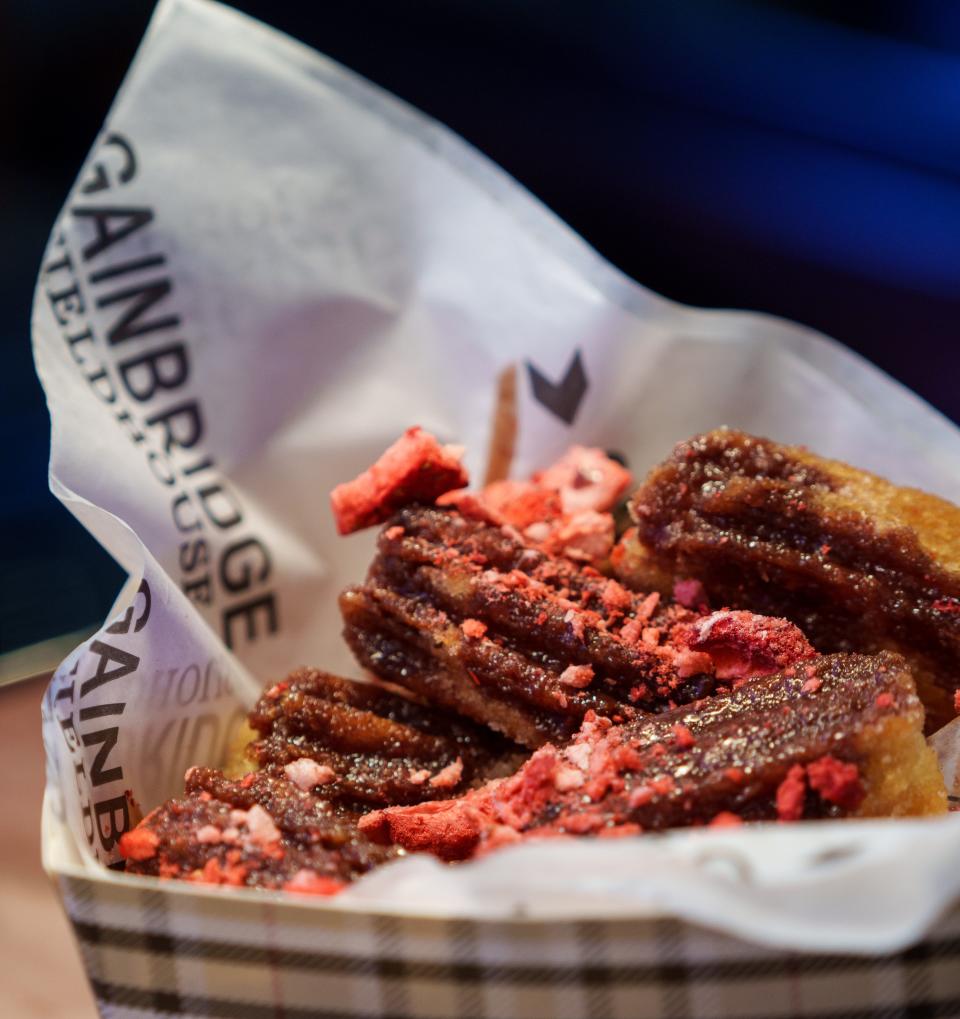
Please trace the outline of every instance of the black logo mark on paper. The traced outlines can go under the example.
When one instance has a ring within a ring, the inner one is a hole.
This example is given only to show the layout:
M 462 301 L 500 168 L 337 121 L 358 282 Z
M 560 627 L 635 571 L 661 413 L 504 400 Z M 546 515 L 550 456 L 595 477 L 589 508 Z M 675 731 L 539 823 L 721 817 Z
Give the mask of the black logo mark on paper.
M 118 183 L 126 184 L 136 175 L 137 167 L 137 161 L 132 146 L 126 138 L 116 132 L 112 132 L 107 135 L 102 144 L 104 149 L 117 149 L 122 157 L 122 163 L 116 177 Z M 81 187 L 81 193 L 88 195 L 93 194 L 109 188 L 111 184 L 106 165 L 102 162 L 97 162 L 94 167 L 90 177 Z
M 150 614 L 152 599 L 150 589 L 147 582 L 144 578 L 139 586 L 137 594 L 143 596 L 143 606 L 133 626 L 134 633 L 140 632 L 146 624 Z M 128 607 L 124 616 L 105 629 L 108 634 L 125 634 L 129 633 L 137 605 L 136 601 Z
M 526 363 L 535 399 L 548 410 L 567 424 L 572 424 L 588 388 L 588 382 L 582 361 L 581 353 L 577 349 L 562 378 L 557 382 L 553 382 L 543 374 L 530 361 Z

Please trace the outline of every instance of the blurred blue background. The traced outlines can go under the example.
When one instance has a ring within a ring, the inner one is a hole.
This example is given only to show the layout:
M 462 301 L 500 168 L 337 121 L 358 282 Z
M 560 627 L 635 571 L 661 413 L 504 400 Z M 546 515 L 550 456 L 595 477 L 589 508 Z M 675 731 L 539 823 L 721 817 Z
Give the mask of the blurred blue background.
M 315 46 L 446 123 L 507 169 L 618 266 L 647 286 L 687 303 L 766 310 L 815 326 L 862 353 L 959 421 L 957 332 L 960 307 L 960 2 L 947 0 L 851 4 L 762 0 L 672 0 L 660 3 L 533 0 L 334 0 L 318 5 L 273 1 L 236 5 Z M 48 419 L 29 351 L 29 309 L 34 278 L 51 224 L 102 122 L 148 19 L 153 4 L 139 0 L 7 0 L 0 8 L 0 182 L 4 214 L 0 242 L 0 451 L 5 482 L 0 508 L 0 653 L 94 623 L 103 617 L 123 579 L 118 570 L 46 490 Z

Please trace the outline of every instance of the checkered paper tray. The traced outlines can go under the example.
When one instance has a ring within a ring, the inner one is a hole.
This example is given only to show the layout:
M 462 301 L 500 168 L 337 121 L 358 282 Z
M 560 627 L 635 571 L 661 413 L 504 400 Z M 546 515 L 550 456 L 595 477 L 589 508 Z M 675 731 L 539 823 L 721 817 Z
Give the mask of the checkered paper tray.
M 636 909 L 633 916 L 560 916 L 546 920 L 437 916 L 343 904 L 302 902 L 291 896 L 157 884 L 150 879 L 92 874 L 71 856 L 69 835 L 47 811 L 44 860 L 57 881 L 100 1012 L 104 1017 L 217 1016 L 231 1019 L 385 1017 L 393 1019 L 539 1019 L 557 1017 L 608 1019 L 775 1019 L 881 1019 L 960 1016 L 960 909 L 935 919 L 920 941 L 901 951 L 874 954 L 787 950 L 746 940 L 652 909 Z
M 466 445 L 474 477 L 491 446 L 498 380 L 510 369 L 516 381 L 515 474 L 529 473 L 575 441 L 623 450 L 638 475 L 681 437 L 722 422 L 812 447 L 960 501 L 960 435 L 920 400 L 830 340 L 768 316 L 684 309 L 624 279 L 510 179 L 437 124 L 310 50 L 227 8 L 201 0 L 164 0 L 53 232 L 36 289 L 33 348 L 52 416 L 51 489 L 131 575 L 104 627 L 62 662 L 43 702 L 48 778 L 44 820 L 44 862 L 58 883 L 103 1015 L 465 1016 L 642 1015 L 748 1016 L 960 1014 L 957 955 L 960 831 L 956 817 L 901 823 L 840 823 L 516 847 L 463 867 L 412 857 L 376 871 L 330 902 L 160 883 L 115 873 L 117 837 L 131 822 L 128 789 L 148 808 L 180 790 L 187 765 L 222 762 L 237 722 L 263 685 L 305 662 L 356 675 L 340 639 L 335 593 L 364 574 L 372 538 L 336 539 L 325 506 L 328 489 L 365 466 L 411 422 Z M 960 743 L 953 730 L 939 737 L 946 768 Z

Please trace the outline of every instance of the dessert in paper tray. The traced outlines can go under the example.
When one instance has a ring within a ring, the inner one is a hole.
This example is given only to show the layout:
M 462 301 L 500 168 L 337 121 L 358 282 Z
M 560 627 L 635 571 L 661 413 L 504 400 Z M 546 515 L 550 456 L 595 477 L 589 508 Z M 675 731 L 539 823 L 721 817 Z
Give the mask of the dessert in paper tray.
M 196 0 L 164 1 L 50 239 L 33 313 L 35 358 L 52 414 L 51 489 L 131 574 L 108 621 L 58 668 L 44 702 L 50 836 L 70 844 L 91 873 L 122 866 L 158 878 L 261 888 L 224 894 L 320 893 L 318 907 L 505 916 L 620 915 L 654 908 L 774 942 L 880 950 L 915 939 L 960 890 L 955 864 L 960 828 L 946 810 L 954 748 L 955 625 L 953 506 L 800 450 L 798 444 L 948 499 L 960 500 L 960 440 L 954 428 L 905 390 L 829 340 L 768 316 L 683 309 L 623 279 L 509 179 L 437 125 L 316 54 L 225 8 Z M 708 859 L 717 849 L 752 878 L 719 884 Z M 859 926 L 851 920 L 866 895 L 872 910 Z
M 246 753 L 260 767 L 231 779 L 218 770 L 196 766 L 187 771 L 185 795 L 156 808 L 118 842 L 129 871 L 160 877 L 328 894 L 401 852 L 422 851 L 456 862 L 528 839 L 575 837 L 622 838 L 678 827 L 824 818 L 944 814 L 948 803 L 936 757 L 922 736 L 924 712 L 907 659 L 893 652 L 819 654 L 795 624 L 742 607 L 710 609 L 711 590 L 685 574 L 670 579 L 672 597 L 614 579 L 637 581 L 643 558 L 638 530 L 615 545 L 615 505 L 631 481 L 627 470 L 598 450 L 575 446 L 557 463 L 527 481 L 495 480 L 476 493 L 466 489 L 460 454 L 412 427 L 369 470 L 331 493 L 339 533 L 381 524 L 377 552 L 363 584 L 350 586 L 339 597 L 346 641 L 373 681 L 363 684 L 303 668 L 267 689 L 248 718 L 256 737 Z M 700 548 L 706 562 L 735 556 L 738 543 L 760 558 L 752 534 L 765 538 L 760 569 L 785 597 L 808 583 L 798 565 L 804 545 L 834 541 L 833 567 L 859 587 L 887 585 L 897 596 L 858 624 L 848 617 L 843 646 L 893 639 L 906 588 L 916 592 L 907 618 L 914 622 L 924 609 L 945 617 L 943 646 L 949 646 L 954 588 L 928 556 L 896 571 L 873 565 L 891 544 L 890 526 L 878 531 L 853 485 L 884 483 L 847 467 L 841 481 L 799 470 L 796 451 L 722 431 L 681 445 L 673 455 L 688 480 L 667 486 L 655 471 L 633 509 L 639 519 L 659 486 L 705 504 L 695 523 L 737 521 L 736 542 L 727 532 Z M 731 502 L 723 469 L 767 486 L 764 498 Z M 846 494 L 845 535 L 813 499 Z M 930 506 L 960 522 L 960 511 L 936 499 L 885 487 L 886 495 Z M 895 548 L 921 549 L 930 536 L 899 523 Z M 645 534 L 664 535 L 690 519 L 679 509 Z M 773 508 L 794 507 L 792 533 L 773 516 Z

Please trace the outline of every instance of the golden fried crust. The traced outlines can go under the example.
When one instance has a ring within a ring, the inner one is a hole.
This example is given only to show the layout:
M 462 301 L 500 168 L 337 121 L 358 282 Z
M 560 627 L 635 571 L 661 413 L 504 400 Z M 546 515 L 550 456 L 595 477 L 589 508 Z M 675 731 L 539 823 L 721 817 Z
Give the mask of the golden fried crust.
M 924 816 L 945 813 L 947 809 L 947 796 L 937 758 L 915 721 L 901 717 L 891 717 L 878 724 L 872 732 L 859 734 L 853 741 L 855 752 L 862 762 L 861 773 L 867 794 L 857 813 L 863 817 Z
M 229 744 L 223 770 L 223 774 L 230 779 L 238 779 L 250 772 L 257 769 L 258 765 L 249 758 L 247 751 L 249 744 L 257 738 L 257 733 L 252 729 L 246 717 L 237 724 L 236 730 Z
M 678 445 L 670 457 L 652 471 L 633 498 L 631 508 L 637 527 L 626 535 L 614 555 L 614 570 L 630 587 L 666 589 L 676 578 L 695 577 L 703 582 L 714 606 L 727 605 L 787 617 L 799 625 L 821 651 L 894 649 L 908 658 L 927 710 L 929 728 L 937 728 L 953 716 L 953 692 L 960 679 L 960 507 L 913 488 L 901 488 L 880 477 L 794 447 L 721 428 Z
M 960 579 L 960 507 L 946 500 L 915 488 L 897 486 L 882 477 L 853 467 L 843 462 L 819 457 L 803 447 L 783 446 L 784 454 L 829 478 L 830 489 L 818 493 L 824 512 L 836 515 L 847 513 L 864 515 L 872 524 L 878 536 L 898 539 L 906 531 L 917 543 L 920 552 L 939 565 L 940 569 Z

